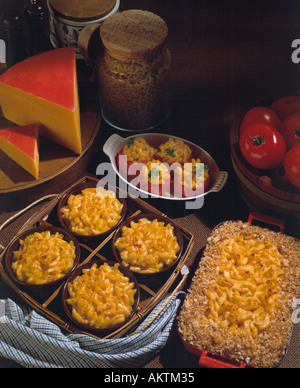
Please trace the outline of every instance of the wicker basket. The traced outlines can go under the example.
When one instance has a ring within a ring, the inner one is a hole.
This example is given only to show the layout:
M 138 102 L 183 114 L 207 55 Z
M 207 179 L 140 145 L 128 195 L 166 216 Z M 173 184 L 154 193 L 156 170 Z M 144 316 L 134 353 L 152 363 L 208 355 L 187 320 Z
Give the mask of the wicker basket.
M 242 195 L 248 204 L 252 205 L 255 209 L 265 213 L 296 218 L 300 218 L 300 190 L 292 188 L 288 189 L 277 187 L 271 176 L 268 175 L 263 171 L 254 168 L 247 163 L 242 154 L 239 148 L 239 129 L 241 121 L 246 113 L 252 107 L 248 107 L 240 111 L 233 120 L 230 131 L 231 159 L 235 173 L 236 173 Z

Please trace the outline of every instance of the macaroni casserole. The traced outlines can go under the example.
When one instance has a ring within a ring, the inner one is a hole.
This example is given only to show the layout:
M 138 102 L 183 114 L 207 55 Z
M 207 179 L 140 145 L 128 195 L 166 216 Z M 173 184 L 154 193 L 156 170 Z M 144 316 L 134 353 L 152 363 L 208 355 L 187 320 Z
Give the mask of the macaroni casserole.
M 174 227 L 170 224 L 166 224 L 155 219 L 151 221 L 145 218 L 141 218 L 136 222 L 131 222 L 129 227 L 124 226 L 122 229 L 122 235 L 116 241 L 115 246 L 119 251 L 122 262 L 124 266 L 135 272 L 142 273 L 155 273 L 160 271 L 169 266 L 177 259 L 177 255 L 180 249 L 177 239 L 174 232 Z
M 121 218 L 121 214 L 123 209 L 123 204 L 117 199 L 112 191 L 108 191 L 102 188 L 89 188 L 82 190 L 82 194 L 76 195 L 72 195 L 68 198 L 67 205 L 61 209 L 62 217 L 72 232 L 84 236 L 95 236 L 104 233 L 108 231 L 117 225 Z
M 73 268 L 76 256 L 74 241 L 69 242 L 65 241 L 62 235 L 58 233 L 52 234 L 48 231 L 39 233 L 37 232 L 19 241 L 20 246 L 19 250 L 14 252 L 13 255 L 12 269 L 18 280 L 27 284 L 38 285 L 48 284 L 60 279 L 70 272 Z
M 253 366 L 267 367 L 274 366 L 283 358 L 291 334 L 293 307 L 294 300 L 298 298 L 300 287 L 300 243 L 291 237 L 265 229 L 240 222 L 228 222 L 219 227 L 209 239 L 206 250 L 194 277 L 192 285 L 179 316 L 179 329 L 185 340 L 193 345 Z
M 112 267 L 105 263 L 98 268 L 96 263 L 90 268 L 82 270 L 82 275 L 78 277 L 73 281 L 68 284 L 69 297 L 66 302 L 72 307 L 72 316 L 78 323 L 83 324 L 96 329 L 109 329 L 123 322 L 131 314 L 135 299 L 134 297 L 137 291 L 133 282 L 119 270 L 119 264 L 116 264 Z

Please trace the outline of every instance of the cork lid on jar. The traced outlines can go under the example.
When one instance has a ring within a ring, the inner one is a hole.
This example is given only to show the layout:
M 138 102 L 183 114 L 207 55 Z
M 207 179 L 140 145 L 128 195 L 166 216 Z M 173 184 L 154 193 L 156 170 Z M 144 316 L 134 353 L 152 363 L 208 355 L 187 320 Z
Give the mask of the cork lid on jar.
M 164 46 L 168 35 L 168 27 L 164 20 L 160 17 L 148 11 L 134 10 L 129 10 L 114 15 L 108 18 L 101 27 L 100 34 L 103 44 L 106 49 L 116 59 L 125 61 L 128 60 L 149 59 Z
M 116 6 L 117 0 L 74 0 L 70 1 L 64 0 L 49 0 L 51 6 L 55 13 L 56 13 L 60 16 L 69 20 L 80 21 L 88 21 L 97 20 L 102 18 L 109 14 L 114 8 Z

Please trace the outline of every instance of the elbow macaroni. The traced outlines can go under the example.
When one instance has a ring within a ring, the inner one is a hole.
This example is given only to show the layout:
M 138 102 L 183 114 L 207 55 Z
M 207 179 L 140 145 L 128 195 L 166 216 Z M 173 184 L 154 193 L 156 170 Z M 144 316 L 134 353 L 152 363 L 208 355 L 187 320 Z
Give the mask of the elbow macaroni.
M 116 241 L 115 246 L 119 251 L 122 262 L 124 266 L 135 272 L 142 273 L 156 273 L 171 265 L 176 260 L 180 247 L 174 232 L 174 227 L 170 224 L 165 225 L 165 222 L 160 222 L 156 219 L 152 221 L 143 218 L 136 222 L 131 222 L 129 227 L 122 227 L 122 235 Z
M 192 155 L 192 151 L 189 146 L 182 141 L 183 140 L 172 138 L 170 138 L 167 142 L 159 146 L 160 150 L 157 154 L 157 157 L 161 159 L 162 161 L 167 163 L 170 165 L 174 163 L 186 163 L 190 160 Z
M 84 236 L 95 236 L 104 233 L 108 231 L 118 224 L 121 218 L 121 214 L 123 209 L 123 204 L 117 199 L 112 191 L 108 191 L 104 189 L 89 188 L 83 190 L 81 194 L 77 195 L 71 195 L 68 200 L 67 205 L 61 209 L 62 215 L 63 218 L 72 232 Z
M 206 293 L 209 305 L 208 312 L 208 317 L 212 318 L 223 328 L 234 334 L 243 335 L 247 333 L 255 337 L 263 330 L 267 329 L 276 310 L 281 307 L 280 284 L 282 274 L 281 263 L 282 257 L 277 248 L 270 240 L 260 241 L 256 241 L 251 235 L 246 236 L 237 236 L 234 238 L 224 240 L 220 245 L 221 258 L 219 268 L 219 275 L 217 281 L 209 289 Z
M 156 154 L 157 150 L 149 145 L 146 140 L 140 137 L 136 138 L 133 138 L 129 140 L 123 150 L 123 154 L 127 155 L 127 159 L 128 161 L 137 163 L 138 162 L 146 162 L 153 159 L 154 155 Z
M 183 167 L 178 166 L 175 170 L 175 176 L 179 183 L 184 186 L 190 189 L 196 189 L 204 187 L 204 184 L 209 177 L 209 171 L 208 167 L 202 163 L 200 159 L 192 159 L 192 163 L 185 163 Z
M 69 297 L 66 302 L 72 307 L 72 316 L 78 323 L 83 324 L 96 329 L 109 329 L 125 321 L 127 317 L 131 314 L 133 306 L 135 302 L 135 295 L 137 291 L 133 282 L 118 270 L 119 264 L 116 264 L 112 267 L 105 263 L 98 268 L 96 262 L 91 268 L 82 270 L 82 275 L 78 277 L 72 282 L 68 284 Z
M 163 163 L 158 160 L 154 160 L 147 162 L 147 164 L 142 167 L 140 175 L 144 182 L 148 182 L 154 184 L 160 185 L 161 184 L 170 182 L 171 177 L 170 174 L 168 167 Z
M 215 354 L 256 367 L 276 367 L 284 357 L 290 339 L 293 321 L 294 306 L 293 301 L 299 297 L 300 277 L 300 242 L 292 237 L 240 221 L 232 221 L 224 223 L 214 230 L 208 241 L 201 260 L 194 276 L 193 280 L 178 317 L 178 328 L 185 341 L 200 349 L 205 349 Z
M 19 250 L 14 252 L 13 257 L 12 269 L 19 281 L 25 282 L 26 284 L 37 285 L 48 284 L 61 278 L 71 271 L 74 265 L 76 255 L 73 240 L 69 243 L 63 239 L 63 235 L 56 233 L 51 235 L 50 231 L 39 233 L 35 233 L 27 237 L 23 240 L 19 241 L 20 246 Z

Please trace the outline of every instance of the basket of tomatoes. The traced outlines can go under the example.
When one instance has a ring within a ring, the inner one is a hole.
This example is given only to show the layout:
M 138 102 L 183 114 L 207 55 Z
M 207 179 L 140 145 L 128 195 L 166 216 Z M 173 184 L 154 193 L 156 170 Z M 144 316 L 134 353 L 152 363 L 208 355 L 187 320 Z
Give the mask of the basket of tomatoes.
M 300 218 L 300 95 L 290 95 L 271 100 L 266 103 L 262 103 L 243 110 L 235 118 L 232 124 L 230 133 L 231 155 L 234 170 L 238 178 L 243 198 L 257 209 L 266 213 L 274 213 Z

